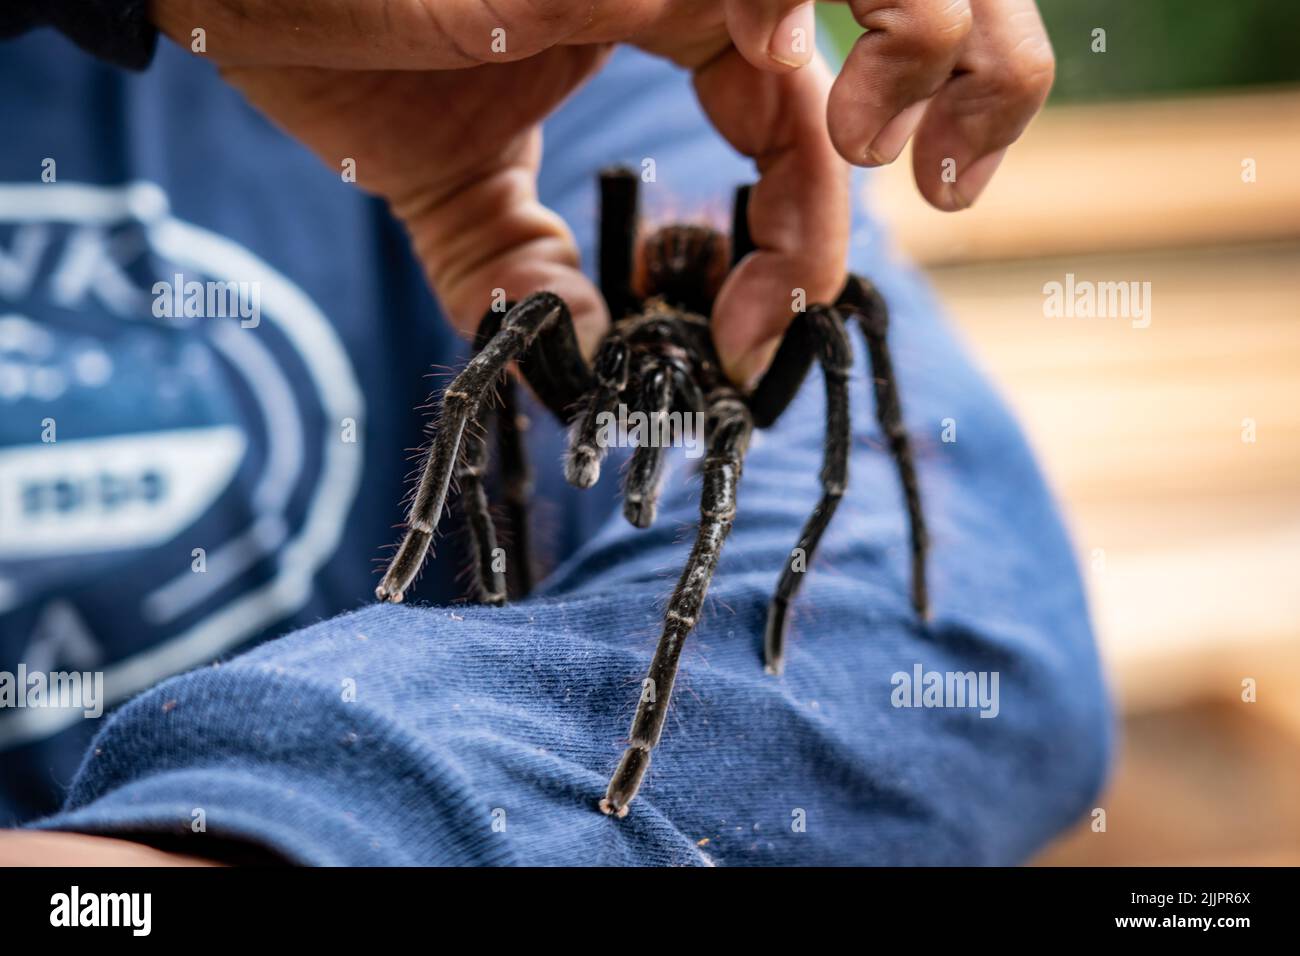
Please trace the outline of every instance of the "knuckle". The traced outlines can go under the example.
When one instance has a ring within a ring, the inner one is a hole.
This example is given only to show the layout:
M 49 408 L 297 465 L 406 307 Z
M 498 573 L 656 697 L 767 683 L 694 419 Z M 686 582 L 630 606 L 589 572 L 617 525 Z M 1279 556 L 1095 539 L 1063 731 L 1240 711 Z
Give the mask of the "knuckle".
M 834 303 L 845 281 L 845 271 L 840 257 L 828 256 L 823 259 L 810 260 L 806 266 L 804 277 L 807 289 L 809 303 Z
M 1025 41 L 1015 49 L 1003 68 L 997 71 L 998 84 L 1003 95 L 1009 100 L 1020 103 L 1036 103 L 1043 99 L 1051 89 L 1055 76 L 1055 58 L 1049 42 L 1043 37 Z
M 523 0 L 522 4 L 525 22 L 533 22 L 549 31 L 557 31 L 563 33 L 576 32 L 591 19 L 593 4 L 574 3 L 570 0 Z
M 911 14 L 905 34 L 905 43 L 911 55 L 930 61 L 948 60 L 955 57 L 971 32 L 973 25 L 973 15 L 969 0 L 943 0 L 937 3 L 929 3 L 914 10 Z

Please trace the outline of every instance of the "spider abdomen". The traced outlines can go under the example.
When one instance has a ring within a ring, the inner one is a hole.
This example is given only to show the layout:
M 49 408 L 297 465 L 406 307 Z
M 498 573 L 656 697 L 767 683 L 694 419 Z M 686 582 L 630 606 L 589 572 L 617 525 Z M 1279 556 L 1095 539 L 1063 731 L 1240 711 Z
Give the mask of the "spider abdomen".
M 634 282 L 641 299 L 660 298 L 673 307 L 705 316 L 710 315 L 713 303 L 729 268 L 729 245 L 725 236 L 710 227 L 690 224 L 674 224 L 656 229 L 641 242 Z

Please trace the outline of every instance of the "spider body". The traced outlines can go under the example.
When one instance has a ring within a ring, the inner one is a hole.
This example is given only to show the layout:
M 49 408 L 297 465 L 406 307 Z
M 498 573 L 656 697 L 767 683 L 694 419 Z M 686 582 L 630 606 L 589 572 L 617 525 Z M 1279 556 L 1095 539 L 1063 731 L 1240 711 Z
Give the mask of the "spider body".
M 577 416 L 566 460 L 566 479 L 582 489 L 593 486 L 599 478 L 600 465 L 609 446 L 608 425 L 602 425 L 601 413 L 611 411 L 611 405 L 622 404 L 644 411 L 654 423 L 671 414 L 703 414 L 709 398 L 722 389 L 730 389 L 713 346 L 708 319 L 655 298 L 643 304 L 642 310 L 615 321 L 596 360 L 596 378 L 602 389 Z M 624 488 L 624 514 L 632 524 L 645 529 L 653 523 L 662 459 L 662 446 L 644 443 L 633 454 Z
M 530 484 L 509 364 L 513 360 L 541 402 L 570 430 L 565 479 L 583 489 L 596 483 L 609 442 L 606 426 L 611 412 L 624 405 L 655 419 L 675 413 L 700 415 L 704 421 L 700 519 L 696 538 L 671 598 L 624 752 L 599 807 L 605 813 L 623 818 L 640 786 L 662 732 L 682 648 L 697 619 L 735 515 L 738 485 L 753 428 L 770 426 L 792 401 L 814 361 L 821 365 L 826 392 L 826 439 L 821 474 L 822 493 L 780 575 L 769 609 L 763 644 L 767 670 L 778 675 L 783 666 L 789 607 L 847 485 L 851 437 L 848 378 L 854 356 L 844 318 L 855 317 L 867 341 L 878 421 L 897 466 L 910 527 L 912 603 L 919 615 L 927 614 L 925 563 L 927 540 L 917 480 L 886 339 L 888 319 L 884 301 L 867 281 L 851 275 L 835 305 L 815 305 L 795 316 L 771 366 L 748 396 L 737 390 L 722 372 L 708 326 L 714 299 L 729 268 L 752 250 L 747 227 L 747 188 L 738 191 L 730 240 L 705 226 L 671 225 L 637 239 L 637 177 L 621 168 L 601 173 L 600 283 L 612 323 L 591 364 L 581 356 L 566 305 L 553 293 L 536 293 L 503 312 L 488 311 L 478 328 L 474 356 L 443 394 L 440 416 L 407 521 L 407 531 L 376 592 L 380 600 L 401 601 L 424 561 L 453 480 L 458 483 L 471 536 L 477 597 L 493 605 L 528 592 L 532 578 L 527 549 L 527 500 Z M 666 451 L 661 441 L 636 444 L 624 475 L 623 514 L 636 527 L 653 524 Z M 516 552 L 507 574 L 494 559 L 499 549 L 483 481 L 489 460 L 484 433 L 495 418 L 507 516 Z M 500 390 L 500 410 L 486 399 Z
M 686 224 L 674 224 L 659 228 L 639 243 L 632 285 L 643 300 L 659 299 L 681 310 L 701 316 L 710 315 L 715 297 L 728 271 L 728 243 L 725 237 L 710 227 Z

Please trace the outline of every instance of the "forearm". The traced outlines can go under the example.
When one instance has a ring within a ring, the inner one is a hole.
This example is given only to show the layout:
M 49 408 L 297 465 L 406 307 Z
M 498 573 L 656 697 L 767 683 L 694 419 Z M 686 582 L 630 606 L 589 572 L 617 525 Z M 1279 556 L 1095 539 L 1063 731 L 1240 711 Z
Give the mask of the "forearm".
M 0 830 L 0 867 L 33 866 L 135 866 L 148 867 L 171 866 L 210 866 L 212 861 L 198 857 L 164 851 L 132 841 L 74 833 L 12 830 Z
M 606 819 L 595 807 L 618 756 L 673 581 L 689 548 L 681 533 L 697 520 L 699 485 L 680 470 L 670 481 L 656 526 L 639 532 L 616 517 L 547 582 L 539 598 L 504 608 L 373 607 L 291 635 L 229 663 L 171 680 L 124 707 L 100 736 L 72 789 L 66 811 L 42 826 L 99 833 L 176 835 L 205 855 L 204 841 L 249 843 L 300 863 L 1016 863 L 1086 808 L 1104 773 L 1109 722 L 1079 585 L 1066 539 L 1022 441 L 908 277 L 881 272 L 895 309 L 896 349 L 913 429 L 955 415 L 971 440 L 939 447 L 923 439 L 922 476 L 934 537 L 934 621 L 922 626 L 909 609 L 904 517 L 893 469 L 874 424 L 859 348 L 851 398 L 856 425 L 849 491 L 796 604 L 785 677 L 763 674 L 759 637 L 771 588 L 815 500 L 824 408 L 813 380 L 773 433 L 759 434 L 740 487 L 738 516 L 700 624 L 689 640 L 668 726 L 652 774 L 627 820 Z M 997 712 L 898 707 L 893 676 L 925 672 L 999 675 Z

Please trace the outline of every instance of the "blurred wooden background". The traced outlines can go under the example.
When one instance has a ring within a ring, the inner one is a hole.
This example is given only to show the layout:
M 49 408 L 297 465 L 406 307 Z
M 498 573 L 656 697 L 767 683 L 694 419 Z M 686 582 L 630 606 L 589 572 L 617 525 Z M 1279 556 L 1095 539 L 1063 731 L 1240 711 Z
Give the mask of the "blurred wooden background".
M 1108 812 L 1104 834 L 1082 824 L 1040 858 L 1046 864 L 1300 864 L 1300 220 L 1300 91 L 1262 91 L 1226 96 L 1049 108 L 1035 123 L 974 208 L 954 216 L 925 207 L 910 181 L 910 155 L 872 178 L 871 203 L 891 221 L 900 250 L 924 264 L 974 350 L 1020 416 L 1067 511 L 1088 587 L 1099 638 L 1122 718 L 1120 753 L 1111 785 L 1097 803 Z M 1093 282 L 1151 282 L 1151 322 L 1137 329 L 1128 318 L 1048 318 L 1043 285 L 1071 274 Z M 1255 681 L 1257 702 L 1241 700 L 1246 679 Z

